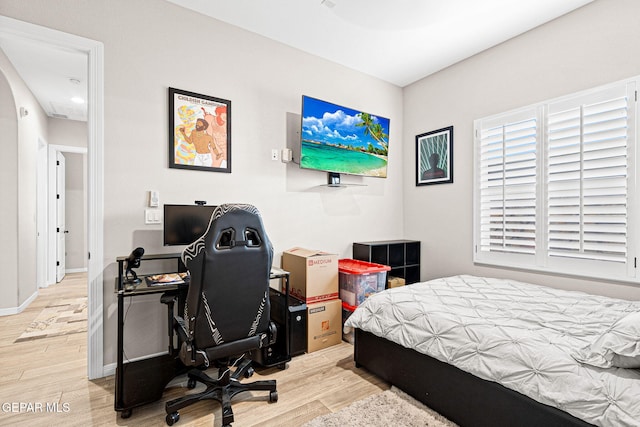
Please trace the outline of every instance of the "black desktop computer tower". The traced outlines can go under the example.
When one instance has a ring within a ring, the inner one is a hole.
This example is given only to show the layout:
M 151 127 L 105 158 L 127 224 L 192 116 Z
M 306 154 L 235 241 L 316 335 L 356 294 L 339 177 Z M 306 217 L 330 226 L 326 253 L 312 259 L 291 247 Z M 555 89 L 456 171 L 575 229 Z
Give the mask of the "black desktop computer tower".
M 291 356 L 299 355 L 306 352 L 307 336 L 307 307 L 305 303 L 290 296 L 286 313 L 285 310 L 285 295 L 271 287 L 270 292 L 270 302 L 271 308 L 270 313 L 271 321 L 275 323 L 277 327 L 277 335 L 275 343 L 258 351 L 252 352 L 252 359 L 259 364 L 265 366 L 276 366 L 283 365 L 290 360 Z M 286 347 L 287 339 L 286 317 L 289 318 L 288 326 L 289 348 L 288 352 Z
M 292 297 L 289 297 L 289 333 L 290 355 L 294 356 L 305 353 L 307 348 L 307 305 L 303 302 Z

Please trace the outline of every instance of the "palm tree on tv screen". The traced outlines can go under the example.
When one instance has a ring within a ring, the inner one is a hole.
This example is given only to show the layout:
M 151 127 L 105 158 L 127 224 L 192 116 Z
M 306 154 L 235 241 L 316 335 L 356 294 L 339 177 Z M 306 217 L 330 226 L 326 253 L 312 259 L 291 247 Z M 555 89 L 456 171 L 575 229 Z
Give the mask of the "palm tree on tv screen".
M 371 115 L 367 113 L 358 113 L 357 115 L 363 121 L 355 125 L 359 127 L 364 127 L 364 134 L 369 135 L 373 138 L 382 146 L 385 151 L 388 151 L 388 144 L 385 139 L 388 138 L 388 134 L 384 133 L 384 129 L 380 123 L 374 123 L 373 119 Z

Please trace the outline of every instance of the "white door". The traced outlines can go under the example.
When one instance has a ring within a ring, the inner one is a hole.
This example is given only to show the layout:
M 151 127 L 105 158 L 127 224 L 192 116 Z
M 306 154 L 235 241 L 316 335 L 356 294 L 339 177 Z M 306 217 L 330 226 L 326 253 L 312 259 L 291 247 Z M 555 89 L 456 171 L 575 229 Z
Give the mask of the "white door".
M 37 170 L 36 213 L 36 223 L 37 237 L 36 250 L 37 254 L 36 277 L 37 288 L 46 287 L 48 284 L 46 279 L 47 265 L 47 251 L 48 237 L 47 220 L 48 222 L 47 199 L 48 180 L 47 172 L 48 168 L 47 161 L 48 160 L 47 153 L 48 149 L 46 143 L 39 139 L 38 144 Z
M 65 159 L 62 153 L 58 151 L 56 154 L 56 239 L 57 243 L 56 248 L 56 282 L 60 282 L 65 277 L 65 259 L 66 249 L 65 240 L 66 236 L 65 207 Z

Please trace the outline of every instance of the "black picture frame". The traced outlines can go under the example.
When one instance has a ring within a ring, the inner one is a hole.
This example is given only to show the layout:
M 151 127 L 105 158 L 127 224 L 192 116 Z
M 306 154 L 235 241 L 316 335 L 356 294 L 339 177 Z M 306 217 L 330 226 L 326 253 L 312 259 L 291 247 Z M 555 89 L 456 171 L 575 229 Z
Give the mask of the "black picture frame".
M 168 91 L 169 105 L 169 168 L 198 170 L 216 172 L 231 173 L 231 101 L 223 99 L 169 87 Z
M 453 126 L 447 127 L 420 134 L 415 137 L 416 145 L 416 186 L 449 183 L 453 183 Z

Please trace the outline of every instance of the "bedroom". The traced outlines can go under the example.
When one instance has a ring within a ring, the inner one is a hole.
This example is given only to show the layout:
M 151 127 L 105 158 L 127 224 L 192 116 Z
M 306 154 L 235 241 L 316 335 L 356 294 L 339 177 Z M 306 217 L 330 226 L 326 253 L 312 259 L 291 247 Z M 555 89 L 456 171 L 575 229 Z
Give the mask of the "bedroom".
M 113 366 L 115 337 L 114 298 L 110 286 L 115 273 L 114 259 L 138 246 L 161 249 L 160 229 L 144 225 L 145 194 L 149 190 L 158 190 L 164 203 L 247 201 L 260 207 L 277 252 L 296 245 L 329 250 L 348 257 L 351 242 L 403 237 L 422 241 L 423 280 L 466 272 L 483 276 L 510 277 L 534 283 L 552 283 L 556 287 L 637 300 L 640 296 L 637 285 L 538 274 L 478 266 L 472 263 L 472 126 L 475 119 L 640 74 L 640 59 L 635 58 L 640 32 L 635 20 L 640 12 L 637 2 L 597 0 L 578 10 L 404 88 L 400 88 L 169 4 L 122 2 L 121 7 L 113 7 L 111 2 L 60 2 L 56 9 L 69 9 L 74 18 L 53 14 L 51 2 L 1 1 L 0 14 L 103 42 L 105 53 L 105 91 L 104 162 L 105 166 L 104 263 L 104 367 Z M 314 188 L 326 179 L 320 174 L 304 174 L 268 160 L 271 149 L 286 145 L 287 113 L 298 113 L 301 93 L 369 109 L 392 119 L 389 178 L 384 181 L 368 180 L 368 187 L 337 192 Z M 232 100 L 234 110 L 233 146 L 234 161 L 232 174 L 175 171 L 166 168 L 166 88 L 170 86 Z M 455 125 L 455 183 L 421 188 L 414 185 L 414 135 L 451 125 Z M 193 25 L 204 28 L 212 42 L 213 68 L 184 67 L 197 53 L 195 47 L 181 38 Z M 162 311 L 140 314 L 144 318 L 160 324 Z M 198 189 L 183 190 L 185 180 L 201 180 Z M 146 351 L 148 343 L 142 343 L 138 352 Z M 163 335 L 159 326 L 155 337 Z

